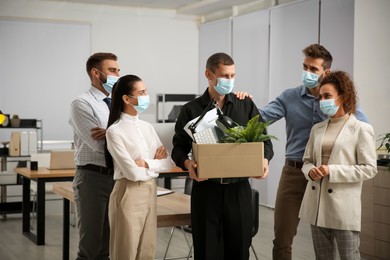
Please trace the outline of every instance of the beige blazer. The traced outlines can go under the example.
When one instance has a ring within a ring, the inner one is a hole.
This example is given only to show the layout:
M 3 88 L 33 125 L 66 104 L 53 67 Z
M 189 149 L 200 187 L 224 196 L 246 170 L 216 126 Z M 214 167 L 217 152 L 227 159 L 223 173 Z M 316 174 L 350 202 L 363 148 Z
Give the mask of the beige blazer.
M 308 182 L 300 210 L 299 217 L 309 223 L 317 226 L 335 229 L 360 231 L 361 227 L 361 200 L 362 182 L 375 176 L 377 172 L 376 161 L 375 135 L 372 126 L 366 123 L 357 120 L 355 116 L 351 115 L 345 124 L 337 137 L 328 162 L 329 170 L 329 175 L 318 181 L 312 181 L 308 175 L 312 168 L 321 166 L 322 139 L 327 127 L 329 119 L 314 125 L 311 131 L 309 140 L 307 144 L 304 156 L 304 163 L 302 170 Z

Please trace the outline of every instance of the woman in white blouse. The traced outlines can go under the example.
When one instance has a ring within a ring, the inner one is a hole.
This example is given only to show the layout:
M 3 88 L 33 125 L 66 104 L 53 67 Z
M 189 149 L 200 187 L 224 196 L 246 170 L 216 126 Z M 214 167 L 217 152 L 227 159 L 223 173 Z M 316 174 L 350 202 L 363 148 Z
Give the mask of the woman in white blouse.
M 149 97 L 144 83 L 139 77 L 132 75 L 127 75 L 120 78 L 114 87 L 112 96 L 111 109 L 106 134 L 107 145 L 106 160 L 108 167 L 114 165 L 114 178 L 116 182 L 110 197 L 109 206 L 110 240 L 110 260 L 154 259 L 155 255 L 157 226 L 156 205 L 156 186 L 155 179 L 159 172 L 170 170 L 174 165 L 167 151 L 160 140 L 151 124 L 139 119 L 139 114 L 149 107 Z

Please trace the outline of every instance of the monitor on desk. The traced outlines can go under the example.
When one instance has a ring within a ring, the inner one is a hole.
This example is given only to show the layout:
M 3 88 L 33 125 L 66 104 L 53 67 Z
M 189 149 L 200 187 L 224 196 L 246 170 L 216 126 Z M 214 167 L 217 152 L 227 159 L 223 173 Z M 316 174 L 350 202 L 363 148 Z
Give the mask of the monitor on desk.
M 50 165 L 48 169 L 52 170 L 67 169 L 75 169 L 76 167 L 74 158 L 75 150 L 54 150 L 52 151 L 51 152 L 50 161 Z
M 169 152 L 170 155 L 172 152 L 173 145 L 172 144 L 172 140 L 175 133 L 175 123 L 154 123 L 153 126 L 156 131 L 156 132 L 160 139 L 163 144 Z

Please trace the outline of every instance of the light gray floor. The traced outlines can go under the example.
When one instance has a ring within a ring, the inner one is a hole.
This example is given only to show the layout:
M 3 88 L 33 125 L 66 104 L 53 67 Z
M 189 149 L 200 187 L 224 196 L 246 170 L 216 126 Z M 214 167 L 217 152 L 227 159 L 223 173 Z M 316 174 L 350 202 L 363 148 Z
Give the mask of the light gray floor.
M 37 260 L 47 260 L 62 259 L 62 213 L 51 214 L 46 215 L 46 245 L 42 246 L 37 246 L 32 242 L 22 235 L 22 219 L 20 214 L 8 215 L 6 220 L 0 218 L 0 260 L 18 260 L 22 259 Z M 254 247 L 258 255 L 259 259 L 272 259 L 273 219 L 273 210 L 264 207 L 260 207 L 260 226 L 258 234 L 254 237 L 253 242 Z M 304 223 L 300 223 L 298 233 L 294 241 L 293 250 L 293 259 L 297 260 L 314 259 L 314 255 L 310 233 L 310 229 L 308 225 Z M 188 254 L 188 248 L 182 233 L 179 229 L 176 229 L 174 235 L 171 246 L 167 256 L 182 256 Z M 169 228 L 158 228 L 157 253 L 156 258 L 163 257 L 166 245 L 171 229 Z M 70 259 L 75 259 L 78 239 L 76 228 L 71 226 L 70 231 Z M 250 259 L 255 259 L 252 254 Z M 187 237 L 191 240 L 190 235 Z

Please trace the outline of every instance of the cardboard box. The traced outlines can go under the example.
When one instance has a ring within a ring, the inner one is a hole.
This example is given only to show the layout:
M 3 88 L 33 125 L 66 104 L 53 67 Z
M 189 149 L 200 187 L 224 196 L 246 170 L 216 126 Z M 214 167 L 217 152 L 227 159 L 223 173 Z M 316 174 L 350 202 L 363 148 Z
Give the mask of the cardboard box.
M 11 134 L 11 138 L 9 146 L 9 155 L 12 156 L 20 156 L 20 146 L 21 136 L 20 132 L 12 132 Z
M 193 143 L 192 147 L 192 151 L 194 159 L 197 163 L 197 173 L 199 178 L 216 178 L 239 177 L 243 177 L 260 176 L 264 175 L 263 163 L 264 159 L 264 144 L 260 141 L 255 143 L 231 143 L 209 144 L 199 144 Z

